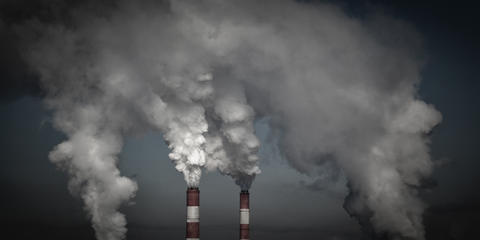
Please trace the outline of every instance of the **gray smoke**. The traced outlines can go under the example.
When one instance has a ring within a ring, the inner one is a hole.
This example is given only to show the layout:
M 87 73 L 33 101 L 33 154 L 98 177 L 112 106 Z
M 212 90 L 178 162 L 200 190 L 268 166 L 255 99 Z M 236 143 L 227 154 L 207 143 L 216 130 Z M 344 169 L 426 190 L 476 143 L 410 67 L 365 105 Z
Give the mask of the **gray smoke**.
M 373 234 L 386 235 L 394 239 L 424 239 L 422 214 L 425 207 L 417 193 L 421 181 L 430 175 L 433 167 L 430 160 L 427 133 L 442 120 L 439 112 L 419 99 L 417 92 L 423 60 L 420 36 L 406 23 L 378 14 L 359 19 L 348 16 L 338 7 L 326 4 L 304 4 L 292 1 L 224 1 L 217 0 L 153 2 L 119 2 L 106 13 L 93 11 L 90 5 L 71 10 L 69 21 L 52 23 L 34 19 L 18 27 L 17 31 L 25 40 L 25 57 L 30 65 L 40 76 L 42 85 L 48 92 L 46 103 L 53 110 L 56 127 L 66 134 L 67 139 L 52 151 L 50 159 L 70 172 L 72 190 L 81 193 L 99 239 L 123 239 L 125 235 L 125 218 L 117 209 L 134 196 L 136 184 L 119 173 L 116 164 L 124 137 L 148 131 L 161 131 L 171 151 L 169 155 L 177 170 L 183 173 L 188 186 L 198 186 L 202 169 L 217 170 L 232 177 L 242 189 L 248 189 L 256 175 L 260 173 L 257 154 L 259 142 L 254 132 L 253 121 L 257 118 L 268 117 L 271 127 L 277 135 L 282 153 L 295 169 L 316 179 L 333 179 L 324 176 L 343 174 L 347 180 L 350 193 L 345 203 L 346 210 L 364 225 L 373 227 Z

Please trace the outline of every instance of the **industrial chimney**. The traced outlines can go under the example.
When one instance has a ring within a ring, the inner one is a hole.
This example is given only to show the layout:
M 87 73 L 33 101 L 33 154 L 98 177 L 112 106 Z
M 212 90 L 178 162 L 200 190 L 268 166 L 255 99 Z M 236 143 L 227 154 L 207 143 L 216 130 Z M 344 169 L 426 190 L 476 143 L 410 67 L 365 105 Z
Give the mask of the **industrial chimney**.
M 240 240 L 249 240 L 249 194 L 248 190 L 242 190 L 240 193 Z
M 189 187 L 187 190 L 187 211 L 186 234 L 186 240 L 199 240 L 200 235 L 199 222 L 199 189 L 195 187 Z

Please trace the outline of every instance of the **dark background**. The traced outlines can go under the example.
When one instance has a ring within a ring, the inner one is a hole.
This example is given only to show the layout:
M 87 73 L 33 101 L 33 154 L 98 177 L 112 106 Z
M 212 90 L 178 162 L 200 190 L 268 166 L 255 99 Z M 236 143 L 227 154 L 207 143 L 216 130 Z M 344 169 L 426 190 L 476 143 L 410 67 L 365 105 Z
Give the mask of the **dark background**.
M 379 9 L 388 15 L 409 21 L 423 36 L 427 61 L 423 71 L 423 81 L 419 87 L 420 98 L 434 105 L 443 114 L 443 121 L 432 133 L 432 154 L 438 166 L 427 189 L 421 193 L 429 205 L 424 218 L 428 240 L 473 239 L 480 234 L 477 226 L 480 222 L 480 194 L 478 190 L 480 163 L 478 148 L 480 113 L 479 75 L 480 33 L 478 8 L 473 1 L 411 1 L 335 1 L 352 16 L 362 18 L 372 9 Z M 71 196 L 67 189 L 67 176 L 47 160 L 48 152 L 65 137 L 51 127 L 51 115 L 41 103 L 42 92 L 34 76 L 28 72 L 18 53 L 15 35 L 8 29 L 11 24 L 31 16 L 46 18 L 61 17 L 61 13 L 42 8 L 44 1 L 0 1 L 0 147 L 0 190 L 0 225 L 8 239 L 94 239 L 94 233 L 78 199 Z M 360 227 L 342 208 L 346 188 L 340 184 L 335 190 L 326 192 L 311 191 L 300 182 L 306 178 L 289 167 L 287 163 L 271 154 L 265 139 L 270 128 L 260 119 L 255 126 L 264 144 L 261 150 L 263 173 L 257 177 L 251 190 L 251 239 L 362 239 Z M 120 158 L 120 167 L 124 175 L 134 178 L 139 184 L 135 205 L 125 206 L 122 210 L 128 217 L 128 239 L 180 239 L 184 238 L 185 204 L 185 184 L 181 175 L 175 171 L 167 156 L 168 151 L 159 132 L 128 139 Z M 231 179 L 215 173 L 207 173 L 202 177 L 201 186 L 202 239 L 236 239 L 238 234 L 238 189 Z M 305 4 L 315 4 L 320 1 L 301 1 Z

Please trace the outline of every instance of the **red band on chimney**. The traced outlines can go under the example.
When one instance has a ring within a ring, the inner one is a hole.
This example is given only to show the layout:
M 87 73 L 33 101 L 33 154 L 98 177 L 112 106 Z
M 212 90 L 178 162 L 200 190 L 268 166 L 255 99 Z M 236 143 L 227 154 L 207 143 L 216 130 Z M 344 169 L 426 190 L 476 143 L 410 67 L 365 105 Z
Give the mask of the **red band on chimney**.
M 240 224 L 240 239 L 249 239 L 249 224 Z
M 242 191 L 240 194 L 240 209 L 249 209 L 249 192 L 247 191 Z
M 197 188 L 188 188 L 187 191 L 187 206 L 199 206 L 199 189 Z
M 186 238 L 198 238 L 200 237 L 199 230 L 199 222 L 187 222 L 186 229 Z

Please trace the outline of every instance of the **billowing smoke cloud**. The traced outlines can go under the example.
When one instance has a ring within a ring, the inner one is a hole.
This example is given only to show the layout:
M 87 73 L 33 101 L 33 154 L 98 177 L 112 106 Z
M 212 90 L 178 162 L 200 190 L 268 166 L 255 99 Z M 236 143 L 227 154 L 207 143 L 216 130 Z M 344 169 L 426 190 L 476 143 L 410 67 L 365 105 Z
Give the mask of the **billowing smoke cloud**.
M 260 173 L 259 167 L 257 166 L 258 160 L 257 152 L 259 147 L 259 141 L 255 135 L 253 126 L 254 114 L 253 110 L 247 103 L 243 88 L 234 82 L 230 82 L 226 79 L 220 79 L 221 83 L 216 86 L 217 96 L 213 108 L 213 117 L 219 120 L 212 120 L 210 126 L 210 132 L 218 132 L 217 137 L 220 136 L 216 141 L 222 145 L 216 149 L 225 153 L 219 154 L 213 154 L 214 157 L 209 158 L 207 165 L 208 170 L 217 168 L 222 174 L 228 175 L 235 179 L 236 184 L 240 186 L 242 190 L 248 190 L 255 176 Z M 220 78 L 223 76 L 219 74 Z
M 91 11 L 91 6 L 73 8 L 67 22 L 32 20 L 17 27 L 17 31 L 25 40 L 24 55 L 30 65 L 40 76 L 43 87 L 49 91 L 45 102 L 54 112 L 56 126 L 67 135 L 67 140 L 56 147 L 50 157 L 52 161 L 67 169 L 71 176 L 71 188 L 82 195 L 99 239 L 123 239 L 125 232 L 125 217 L 117 211 L 119 206 L 133 197 L 136 187 L 135 183 L 120 174 L 116 166 L 116 156 L 121 150 L 123 137 L 146 131 L 161 131 L 171 151 L 169 155 L 178 171 L 183 172 L 188 186 L 198 186 L 202 168 L 215 169 L 234 178 L 242 189 L 248 189 L 259 170 L 257 153 L 259 145 L 253 126 L 254 118 L 267 117 L 278 138 L 281 151 L 295 169 L 316 179 L 330 179 L 324 176 L 343 174 L 347 180 L 350 193 L 345 202 L 346 210 L 374 234 L 396 239 L 424 239 L 422 216 L 424 206 L 417 193 L 422 180 L 432 172 L 427 133 L 442 120 L 435 108 L 418 99 L 417 92 L 423 60 L 420 37 L 405 22 L 374 14 L 361 20 L 346 15 L 340 8 L 325 4 L 309 4 L 290 1 L 233 1 L 206 0 L 200 1 L 144 2 L 140 3 L 120 2 L 107 10 Z

